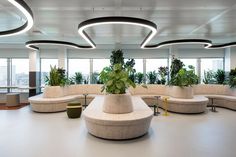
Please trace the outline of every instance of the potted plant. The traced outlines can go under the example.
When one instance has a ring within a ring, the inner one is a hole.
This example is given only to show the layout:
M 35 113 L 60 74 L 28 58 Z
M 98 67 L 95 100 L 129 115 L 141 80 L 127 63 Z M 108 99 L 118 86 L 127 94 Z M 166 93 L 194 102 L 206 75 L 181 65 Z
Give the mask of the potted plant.
M 75 72 L 75 75 L 73 77 L 75 83 L 78 84 L 82 84 L 83 78 L 82 73 L 80 72 Z
M 160 81 L 161 82 L 159 83 L 164 85 L 166 82 L 166 78 L 168 75 L 168 67 L 162 67 L 162 66 L 158 68 L 158 72 L 161 77 Z
M 236 86 L 236 67 L 235 69 L 231 69 L 230 73 L 229 74 L 229 84 L 230 88 L 235 88 Z
M 135 88 L 135 83 L 129 78 L 129 74 L 131 70 L 130 66 L 125 68 L 120 64 L 114 64 L 113 66 L 109 67 L 105 67 L 100 74 L 100 78 L 104 84 L 102 88 L 102 91 L 106 90 L 107 95 L 105 95 L 105 97 L 103 107 L 103 111 L 107 113 L 119 114 L 122 113 L 128 113 L 133 111 L 133 107 L 131 97 L 130 95 L 126 93 L 126 90 L 131 86 Z
M 156 71 L 150 71 L 152 72 L 148 72 L 147 75 L 148 83 L 151 84 L 155 84 L 157 80 L 157 75 Z
M 224 84 L 225 82 L 225 71 L 220 69 L 218 69 L 215 75 L 217 85 L 218 84 Z
M 136 72 L 135 79 L 136 77 L 136 81 L 138 84 L 142 84 L 143 83 L 144 75 L 143 73 L 139 72 L 137 74 Z
M 57 68 L 56 66 L 50 66 L 50 69 L 49 76 L 46 76 L 45 81 L 46 85 L 47 85 L 44 90 L 43 97 L 51 98 L 60 97 L 64 95 L 62 86 L 63 87 L 67 84 L 68 80 L 65 74 L 65 70 L 61 68 Z
M 180 98 L 184 98 L 189 99 L 193 98 L 193 90 L 192 85 L 197 84 L 199 79 L 197 75 L 196 75 L 194 71 L 195 71 L 193 66 L 189 66 L 189 70 L 188 70 L 185 68 L 180 69 L 176 75 L 172 77 L 170 83 L 171 81 L 169 93 L 172 97 Z

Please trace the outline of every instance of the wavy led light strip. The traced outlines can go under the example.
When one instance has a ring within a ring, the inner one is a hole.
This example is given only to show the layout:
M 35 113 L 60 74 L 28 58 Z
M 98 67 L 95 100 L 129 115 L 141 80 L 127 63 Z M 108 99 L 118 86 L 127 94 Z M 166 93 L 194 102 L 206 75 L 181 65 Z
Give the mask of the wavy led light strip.
M 20 27 L 9 30 L 4 31 L 0 31 L 0 37 L 6 36 L 10 36 L 20 34 L 25 32 L 32 28 L 33 24 L 33 15 L 32 11 L 28 5 L 22 0 L 7 0 L 22 12 L 26 18 L 26 22 L 21 26 Z
M 143 41 L 140 46 L 143 49 L 155 49 L 160 48 L 166 46 L 180 44 L 200 44 L 204 45 L 205 48 L 210 49 L 217 49 L 229 47 L 236 46 L 236 42 L 227 43 L 225 44 L 213 45 L 211 40 L 203 39 L 183 39 L 166 41 L 156 44 L 151 45 L 147 45 L 150 40 L 155 36 L 157 32 L 157 28 L 156 24 L 150 21 L 143 19 L 130 17 L 112 16 L 110 17 L 103 17 L 91 19 L 81 22 L 78 27 L 78 32 L 83 38 L 85 40 L 88 42 L 89 46 L 84 46 L 69 42 L 52 40 L 35 40 L 27 42 L 26 43 L 26 47 L 36 50 L 40 50 L 39 49 L 36 45 L 44 44 L 57 45 L 62 45 L 71 47 L 79 49 L 95 49 L 96 45 L 93 41 L 85 31 L 87 28 L 99 25 L 114 24 L 123 24 L 141 26 L 150 29 L 149 33 Z
M 156 24 L 150 21 L 144 19 L 129 17 L 111 16 L 109 17 L 103 17 L 91 19 L 81 22 L 78 27 L 78 32 L 88 43 L 92 48 L 96 48 L 96 44 L 93 41 L 88 35 L 85 31 L 87 28 L 99 25 L 114 24 L 121 24 L 134 25 L 144 27 L 150 29 L 150 33 L 147 36 L 143 41 L 140 46 L 142 49 L 146 48 L 147 43 L 155 36 L 157 32 L 157 28 Z
M 177 40 L 171 40 L 162 42 L 157 44 L 151 45 L 147 45 L 146 48 L 149 49 L 155 49 L 160 48 L 166 46 L 182 44 L 200 44 L 204 45 L 204 48 L 209 49 L 218 49 L 225 48 L 229 47 L 236 46 L 236 42 L 227 43 L 225 44 L 213 45 L 211 40 L 203 39 L 181 39 Z
M 84 46 L 80 45 L 70 42 L 63 41 L 51 40 L 31 40 L 33 41 L 29 41 L 25 43 L 25 45 L 26 47 L 31 49 L 34 50 L 39 50 L 39 48 L 35 45 L 57 45 L 66 46 L 78 49 L 91 49 L 91 47 L 89 46 Z

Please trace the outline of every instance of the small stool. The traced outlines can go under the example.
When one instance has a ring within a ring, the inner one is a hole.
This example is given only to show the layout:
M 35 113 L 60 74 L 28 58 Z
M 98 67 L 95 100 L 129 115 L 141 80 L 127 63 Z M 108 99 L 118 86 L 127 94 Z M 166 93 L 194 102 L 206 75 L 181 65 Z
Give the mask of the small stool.
M 6 106 L 19 106 L 20 104 L 20 94 L 18 93 L 7 93 L 6 96 Z
M 81 116 L 82 108 L 81 103 L 77 101 L 73 101 L 73 102 L 68 103 L 67 108 L 67 114 L 69 118 L 79 118 Z

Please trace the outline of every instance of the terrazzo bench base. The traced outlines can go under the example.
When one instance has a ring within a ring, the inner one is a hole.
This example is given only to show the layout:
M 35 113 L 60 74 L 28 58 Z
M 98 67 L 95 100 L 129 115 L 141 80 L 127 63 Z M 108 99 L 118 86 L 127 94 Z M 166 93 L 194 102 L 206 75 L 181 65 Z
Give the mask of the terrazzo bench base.
M 211 101 L 213 100 L 214 106 L 228 109 L 235 111 L 236 111 L 236 98 L 235 96 L 219 95 L 205 95 L 207 98 L 212 99 L 212 100 L 209 101 L 208 106 L 211 106 L 212 104 L 212 102 Z
M 150 125 L 151 120 L 153 116 L 153 112 L 152 111 L 145 103 L 140 97 L 137 97 L 133 96 L 132 98 L 134 111 L 130 113 L 124 114 L 111 114 L 105 113 L 102 111 L 102 107 L 104 99 L 104 96 L 96 96 L 95 98 L 90 104 L 83 112 L 83 116 L 85 120 L 87 129 L 89 133 L 97 137 L 104 138 L 102 139 L 121 140 L 130 139 L 134 138 L 139 137 L 147 133 Z
M 28 99 L 30 103 L 31 109 L 36 112 L 55 112 L 66 111 L 66 107 L 69 102 L 73 101 L 78 100 L 79 96 L 74 95 L 72 96 L 68 96 L 57 98 L 43 98 L 41 93 L 40 95 L 38 95 L 31 97 Z
M 202 96 L 194 96 L 194 98 L 190 99 L 181 99 L 177 98 L 169 97 L 168 101 L 167 110 L 173 112 L 178 113 L 191 114 L 202 113 L 206 111 L 207 104 L 209 100 L 206 97 Z M 159 100 L 159 104 L 161 108 L 165 109 L 164 101 L 164 97 L 161 97 Z

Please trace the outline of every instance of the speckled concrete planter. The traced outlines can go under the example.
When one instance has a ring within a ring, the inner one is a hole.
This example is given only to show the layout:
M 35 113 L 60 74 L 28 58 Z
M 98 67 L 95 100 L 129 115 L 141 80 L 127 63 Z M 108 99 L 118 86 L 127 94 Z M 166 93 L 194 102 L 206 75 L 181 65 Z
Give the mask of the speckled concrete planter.
M 46 86 L 43 93 L 43 97 L 46 98 L 54 98 L 63 97 L 64 95 L 64 90 L 63 88 L 65 87 L 55 86 Z
M 129 113 L 133 111 L 133 106 L 132 102 L 131 95 L 127 94 L 108 94 L 110 95 L 105 95 L 103 107 L 103 112 L 108 113 L 114 114 L 118 114 Z

